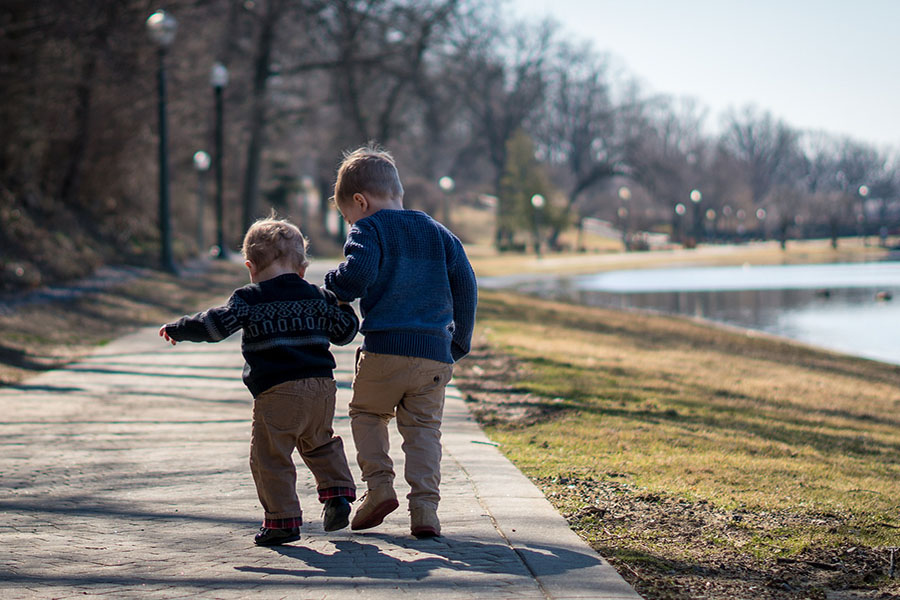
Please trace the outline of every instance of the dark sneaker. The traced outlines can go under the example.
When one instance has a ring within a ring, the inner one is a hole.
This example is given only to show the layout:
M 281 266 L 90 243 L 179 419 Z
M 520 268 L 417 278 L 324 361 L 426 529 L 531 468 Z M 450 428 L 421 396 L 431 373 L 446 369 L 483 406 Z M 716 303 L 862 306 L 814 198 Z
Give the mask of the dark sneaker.
M 279 545 L 290 542 L 296 541 L 300 539 L 300 532 L 299 527 L 287 529 L 277 529 L 261 527 L 259 532 L 255 537 L 255 544 L 261 546 L 270 546 Z
M 339 530 L 348 526 L 351 509 L 350 503 L 346 497 L 337 497 L 325 500 L 323 512 L 324 514 L 323 524 L 324 530 L 328 532 Z

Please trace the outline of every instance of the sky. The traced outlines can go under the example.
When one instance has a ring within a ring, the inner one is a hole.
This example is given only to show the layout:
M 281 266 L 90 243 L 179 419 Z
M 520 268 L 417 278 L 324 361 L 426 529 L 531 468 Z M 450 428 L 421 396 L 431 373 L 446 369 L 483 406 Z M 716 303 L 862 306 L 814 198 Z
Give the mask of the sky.
M 548 15 L 560 23 L 562 32 L 575 40 L 591 40 L 598 51 L 607 53 L 649 92 L 692 98 L 710 109 L 709 127 L 716 132 L 723 111 L 753 105 L 797 128 L 824 131 L 900 151 L 900 0 L 507 0 L 509 14 L 534 21 Z

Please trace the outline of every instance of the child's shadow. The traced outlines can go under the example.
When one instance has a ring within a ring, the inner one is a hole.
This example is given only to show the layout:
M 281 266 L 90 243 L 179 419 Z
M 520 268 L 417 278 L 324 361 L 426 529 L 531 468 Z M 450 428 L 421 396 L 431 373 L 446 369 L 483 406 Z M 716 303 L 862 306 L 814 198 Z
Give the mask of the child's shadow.
M 559 573 L 596 564 L 596 558 L 558 548 L 542 548 L 538 551 L 520 549 L 516 551 L 507 545 L 457 540 L 443 537 L 423 540 L 396 538 L 388 535 L 370 534 L 401 550 L 398 554 L 409 555 L 409 551 L 425 554 L 422 558 L 408 558 L 393 556 L 384 552 L 379 546 L 354 539 L 333 541 L 336 553 L 328 554 L 303 546 L 276 546 L 271 549 L 282 555 L 302 561 L 308 568 L 294 569 L 243 566 L 235 568 L 239 571 L 302 577 L 367 577 L 379 579 L 410 580 L 423 579 L 436 570 L 473 571 L 496 574 L 507 574 L 530 577 L 530 573 L 523 561 L 523 552 L 543 560 L 548 573 Z
M 333 543 L 338 552 L 328 554 L 303 546 L 275 546 L 271 549 L 285 556 L 297 559 L 309 568 L 293 569 L 242 566 L 234 568 L 240 571 L 257 573 L 303 577 L 368 577 L 380 579 L 421 579 L 434 570 L 442 567 L 459 568 L 446 558 L 430 556 L 411 560 L 406 560 L 385 554 L 374 544 L 361 543 L 355 540 L 340 540 Z

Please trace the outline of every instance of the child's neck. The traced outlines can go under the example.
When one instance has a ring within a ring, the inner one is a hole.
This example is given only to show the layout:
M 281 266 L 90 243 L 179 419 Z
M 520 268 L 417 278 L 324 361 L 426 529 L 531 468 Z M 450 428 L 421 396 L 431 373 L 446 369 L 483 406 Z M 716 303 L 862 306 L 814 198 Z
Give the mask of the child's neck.
M 255 273 L 255 276 L 250 277 L 253 283 L 258 283 L 272 279 L 287 274 L 297 274 L 303 277 L 305 273 L 300 273 L 295 269 L 287 265 L 276 262 Z
M 380 210 L 403 210 L 404 208 L 403 203 L 401 198 L 382 198 L 376 197 L 370 200 L 368 216 Z

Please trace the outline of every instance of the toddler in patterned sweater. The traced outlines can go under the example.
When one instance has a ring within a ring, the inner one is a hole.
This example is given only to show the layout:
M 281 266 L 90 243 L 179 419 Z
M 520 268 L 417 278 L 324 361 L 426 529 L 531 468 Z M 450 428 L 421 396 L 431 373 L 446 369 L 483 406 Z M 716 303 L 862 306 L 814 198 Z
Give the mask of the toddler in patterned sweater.
M 225 304 L 162 326 L 158 333 L 173 345 L 178 341 L 217 342 L 242 329 L 242 352 L 246 362 L 242 379 L 254 396 L 250 464 L 259 499 L 265 511 L 262 527 L 255 537 L 256 545 L 270 546 L 298 540 L 302 514 L 296 490 L 296 470 L 291 456 L 295 447 L 315 478 L 319 499 L 324 505 L 324 529 L 331 532 L 349 525 L 350 502 L 355 500 L 355 487 L 340 437 L 334 435 L 332 426 L 337 388 L 332 372 L 336 365 L 328 343 L 343 345 L 353 340 L 360 324 L 351 306 L 339 303 L 333 293 L 304 281 L 307 264 L 306 241 L 299 229 L 286 221 L 270 218 L 257 221 L 246 233 L 242 249 L 252 283 L 236 290 Z

